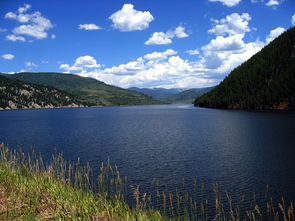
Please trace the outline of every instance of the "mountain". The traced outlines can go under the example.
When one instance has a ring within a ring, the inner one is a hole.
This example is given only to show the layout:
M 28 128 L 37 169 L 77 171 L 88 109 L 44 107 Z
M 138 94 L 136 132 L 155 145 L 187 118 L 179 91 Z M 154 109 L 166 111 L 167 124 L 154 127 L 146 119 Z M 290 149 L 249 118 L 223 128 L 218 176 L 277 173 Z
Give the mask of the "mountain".
M 37 85 L 25 82 L 15 79 L 10 79 L 1 75 L 0 76 L 0 110 L 7 109 L 16 109 L 39 108 L 43 108 L 66 107 L 72 107 L 85 106 L 80 102 L 73 96 L 65 92 L 52 87 Z
M 169 103 L 184 103 L 189 104 L 193 103 L 195 99 L 208 92 L 212 90 L 215 87 L 209 87 L 205 88 L 195 88 L 186 90 L 172 95 L 166 98 L 165 101 Z
M 141 93 L 136 92 L 109 85 L 95 79 L 91 78 L 82 77 L 77 75 L 69 74 L 47 72 L 35 73 L 23 72 L 23 73 L 4 75 L 10 78 L 17 79 L 30 83 L 54 87 L 64 91 L 68 93 L 78 97 L 81 102 L 85 103 L 90 106 L 97 105 L 109 106 L 110 105 L 132 105 L 155 104 L 161 104 L 161 102 Z
M 216 108 L 239 109 L 295 109 L 295 27 L 293 27 L 274 40 L 246 62 L 236 68 L 215 88 L 211 91 L 198 98 L 194 102 L 195 106 Z
M 142 93 L 146 94 L 158 100 L 160 100 L 167 103 L 183 103 L 181 104 L 188 103 L 193 103 L 193 102 L 196 98 L 213 89 L 213 87 L 203 88 L 195 88 L 191 89 L 175 88 L 170 89 L 160 88 L 142 88 L 132 87 L 128 90 L 133 90 Z
M 164 101 L 165 102 L 167 97 L 168 97 L 175 94 L 183 91 L 185 89 L 177 88 L 170 89 L 160 88 L 142 88 L 132 87 L 127 89 L 131 90 L 136 91 L 150 96 L 158 100 Z

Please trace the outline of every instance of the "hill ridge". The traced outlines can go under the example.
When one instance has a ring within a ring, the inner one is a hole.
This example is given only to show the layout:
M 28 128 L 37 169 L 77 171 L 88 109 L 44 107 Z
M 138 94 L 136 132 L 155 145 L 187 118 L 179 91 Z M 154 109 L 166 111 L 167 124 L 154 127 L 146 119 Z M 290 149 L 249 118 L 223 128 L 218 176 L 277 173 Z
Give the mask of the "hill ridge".
M 123 105 L 132 105 L 155 104 L 161 104 L 164 102 L 161 102 L 141 93 L 125 89 L 110 85 L 92 78 L 86 77 L 82 77 L 78 75 L 72 74 L 66 74 L 54 72 L 21 72 L 23 73 L 11 74 L 6 74 L 7 77 L 12 78 L 18 79 L 23 81 L 36 84 L 41 85 L 51 86 L 59 89 L 65 91 L 70 94 L 78 97 L 80 101 L 90 106 L 95 106 L 100 105 L 104 106 Z

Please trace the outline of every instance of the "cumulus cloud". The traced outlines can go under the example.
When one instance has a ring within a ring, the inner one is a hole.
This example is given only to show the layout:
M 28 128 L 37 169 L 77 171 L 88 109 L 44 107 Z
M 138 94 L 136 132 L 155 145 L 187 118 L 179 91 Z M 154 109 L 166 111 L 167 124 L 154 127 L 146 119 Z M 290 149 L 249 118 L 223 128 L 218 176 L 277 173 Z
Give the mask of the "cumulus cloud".
M 295 14 L 294 14 L 291 19 L 291 23 L 294 27 L 295 25 Z
M 98 64 L 97 64 L 96 60 L 91 56 L 85 55 L 87 56 L 82 56 L 76 59 L 74 65 L 71 66 L 67 64 L 61 64 L 59 68 L 67 72 L 74 71 L 85 71 L 89 69 L 98 68 L 102 65 Z
M 189 36 L 187 32 L 186 34 L 185 27 L 182 26 L 180 24 L 179 26 L 166 32 L 167 33 L 161 32 L 154 32 L 150 38 L 144 43 L 147 45 L 161 45 L 170 44 L 172 43 L 172 39 L 176 37 L 177 38 L 185 38 Z
M 79 27 L 79 29 L 84 30 L 98 30 L 103 29 L 101 27 L 96 25 L 97 24 L 80 24 Z
M 213 28 L 207 32 L 217 35 L 208 44 L 201 47 L 201 59 L 200 63 L 206 68 L 218 73 L 226 73 L 230 71 L 235 67 L 248 59 L 253 55 L 262 49 L 265 43 L 259 40 L 252 42 L 246 43 L 244 39 L 246 33 L 251 31 L 251 28 L 249 26 L 249 21 L 251 20 L 251 16 L 247 13 L 240 14 L 232 13 L 224 18 L 217 20 L 212 19 L 213 24 Z
M 281 27 L 278 27 L 278 28 L 271 30 L 269 35 L 267 36 L 266 41 L 268 43 L 275 39 L 276 38 L 280 35 L 285 31 L 285 29 Z
M 177 87 L 188 88 L 193 88 L 211 86 L 218 84 L 222 78 L 237 66 L 244 62 L 260 50 L 266 45 L 268 40 L 262 41 L 258 39 L 255 41 L 246 41 L 245 35 L 252 30 L 248 23 L 251 19 L 250 15 L 246 14 L 231 14 L 220 20 L 212 20 L 213 26 L 210 32 L 215 36 L 205 45 L 199 48 L 188 50 L 187 53 L 194 55 L 199 55 L 192 60 L 187 60 L 179 56 L 176 50 L 170 49 L 163 51 L 157 51 L 149 53 L 125 63 L 105 68 L 99 65 L 95 68 L 88 69 L 79 67 L 77 60 L 73 66 L 67 64 L 63 64 L 59 67 L 64 70 L 70 70 L 82 76 L 88 77 L 92 77 L 104 82 L 126 88 L 133 86 L 142 87 L 154 87 L 173 88 Z M 268 37 L 274 37 L 277 32 L 275 28 Z M 95 58 L 92 58 L 94 64 L 97 64 Z M 220 25 L 225 28 L 222 32 Z M 163 34 L 167 35 L 169 31 Z
M 230 36 L 228 37 L 218 36 L 214 39 L 210 41 L 210 43 L 202 47 L 202 55 L 201 62 L 206 68 L 211 69 L 215 72 L 220 73 L 229 73 L 232 69 L 248 59 L 263 48 L 264 42 L 258 40 L 254 42 L 250 42 L 248 43 L 244 42 L 244 35 L 240 35 L 238 36 Z
M 25 62 L 25 66 L 29 68 L 39 67 L 38 66 L 38 65 L 33 62 Z
M 147 60 L 162 60 L 167 59 L 168 56 L 175 55 L 177 54 L 177 51 L 174 51 L 173 49 L 169 49 L 164 52 L 155 52 L 148 54 L 144 55 L 144 58 Z
M 271 8 L 276 9 L 276 6 L 278 6 L 284 2 L 285 1 L 287 0 L 251 0 L 252 3 L 257 3 L 259 2 L 264 4 L 269 7 L 273 7 Z
M 207 32 L 218 35 L 222 35 L 229 34 L 227 35 L 243 34 L 250 31 L 249 24 L 250 19 L 251 21 L 251 16 L 247 13 L 240 14 L 236 13 L 233 13 L 229 15 L 222 19 L 218 20 L 213 19 L 214 27 Z
M 87 77 L 92 77 L 104 82 L 126 88 L 133 86 L 142 87 L 162 87 L 166 88 L 179 87 L 203 87 L 216 85 L 222 78 L 238 65 L 245 61 L 264 47 L 265 43 L 258 40 L 254 42 L 245 42 L 245 34 L 251 30 L 248 23 L 251 18 L 249 14 L 232 14 L 220 20 L 213 20 L 213 26 L 210 32 L 216 36 L 205 45 L 199 48 L 188 50 L 187 53 L 194 55 L 198 55 L 195 60 L 191 61 L 181 58 L 174 49 L 170 49 L 163 51 L 150 53 L 126 63 L 107 68 L 96 68 L 89 71 L 85 71 L 76 69 L 77 74 Z M 156 35 L 165 39 L 165 37 L 171 40 L 172 36 L 177 37 L 175 29 Z M 60 67 L 65 70 L 70 68 L 68 64 L 64 64 Z M 219 26 L 225 27 L 223 32 Z
M 191 49 L 189 50 L 188 50 L 185 52 L 191 55 L 199 55 L 199 50 L 197 49 Z
M 18 10 L 19 13 L 22 14 L 31 8 L 31 5 L 27 4 L 24 4 L 24 7 L 20 7 Z
M 268 6 L 276 6 L 280 4 L 281 3 L 277 0 L 270 0 L 265 4 Z
M 140 31 L 148 28 L 150 23 L 155 19 L 149 11 L 141 11 L 135 10 L 133 5 L 131 4 L 124 4 L 121 10 L 117 11 L 108 18 L 113 22 L 112 27 L 115 29 L 117 29 L 123 32 L 135 31 L 139 30 Z
M 211 2 L 220 2 L 224 5 L 230 7 L 232 7 L 238 5 L 241 0 L 208 0 Z
M 6 39 L 10 41 L 15 41 L 13 42 L 17 41 L 21 41 L 24 42 L 27 40 L 22 36 L 17 36 L 13 34 L 12 35 L 8 35 L 7 34 Z
M 233 52 L 239 50 L 244 47 L 244 41 L 242 40 L 244 36 L 243 34 L 237 34 L 235 35 L 227 37 L 219 36 L 218 36 L 214 39 L 211 40 L 209 44 L 203 47 L 202 46 L 202 50 L 207 51 L 229 51 Z
M 14 59 L 15 56 L 11 54 L 5 54 L 1 55 L 2 58 L 6 60 L 10 60 Z
M 17 15 L 16 14 L 12 12 L 7 12 L 9 13 L 6 13 L 4 17 L 7 19 L 16 19 L 17 17 Z
M 167 88 L 178 87 L 202 87 L 210 85 L 214 85 L 217 83 L 217 79 L 210 78 L 200 72 L 201 68 L 196 63 L 185 60 L 178 56 L 176 51 L 172 49 L 161 52 L 155 52 L 144 55 L 124 64 L 103 69 L 99 68 L 87 71 L 75 70 L 79 75 L 87 77 L 92 77 L 107 83 L 127 88 L 131 86 L 146 87 L 163 87 Z M 62 69 L 71 67 L 64 63 L 60 68 Z
M 25 4 L 24 6 L 19 8 L 16 12 L 10 12 L 6 13 L 4 17 L 7 19 L 15 20 L 22 24 L 21 25 L 16 27 L 12 30 L 12 34 L 6 36 L 6 39 L 12 41 L 26 41 L 25 37 L 23 36 L 28 36 L 37 39 L 43 39 L 47 38 L 48 34 L 47 31 L 52 28 L 53 28 L 53 25 L 50 20 L 42 16 L 41 12 L 37 11 L 36 11 L 32 13 L 27 13 L 28 9 L 29 11 L 31 7 L 31 5 Z
M 185 38 L 189 36 L 185 31 L 185 28 L 181 26 L 179 26 L 173 31 L 173 35 L 174 33 L 175 37 L 180 38 Z
M 150 38 L 144 43 L 147 45 L 160 45 L 171 44 L 172 42 L 171 38 L 165 33 L 163 32 L 154 32 Z

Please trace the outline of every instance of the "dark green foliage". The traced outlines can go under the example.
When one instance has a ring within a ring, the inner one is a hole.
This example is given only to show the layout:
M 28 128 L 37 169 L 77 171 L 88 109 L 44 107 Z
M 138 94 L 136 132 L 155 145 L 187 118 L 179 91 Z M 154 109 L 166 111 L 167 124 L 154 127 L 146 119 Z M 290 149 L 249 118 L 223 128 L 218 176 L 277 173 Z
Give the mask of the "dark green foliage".
M 82 106 L 83 104 L 76 99 L 76 97 L 69 94 L 65 92 L 52 87 L 37 85 L 25 82 L 15 79 L 10 79 L 1 75 L 0 76 L 0 109 L 10 109 L 33 108 L 51 107 L 74 106 Z
M 235 69 L 215 88 L 210 92 L 203 95 L 195 100 L 194 106 L 218 108 L 241 109 L 295 109 L 295 26 L 284 33 L 243 64 Z
M 73 95 L 78 96 L 81 101 L 88 104 L 89 106 L 98 105 L 108 106 L 109 105 L 133 105 L 154 104 L 158 104 L 163 103 L 143 94 L 132 91 L 109 85 L 97 80 L 91 78 L 81 77 L 77 75 L 69 74 L 55 73 L 51 73 L 22 73 L 10 75 L 7 75 L 8 77 L 17 79 L 36 84 L 51 86 L 67 92 Z
M 212 90 L 215 87 L 209 87 L 205 88 L 198 88 L 186 90 L 170 96 L 165 99 L 166 101 L 167 102 L 172 103 L 176 103 L 181 104 L 179 103 L 185 104 L 189 104 L 193 103 L 195 99 L 208 92 Z

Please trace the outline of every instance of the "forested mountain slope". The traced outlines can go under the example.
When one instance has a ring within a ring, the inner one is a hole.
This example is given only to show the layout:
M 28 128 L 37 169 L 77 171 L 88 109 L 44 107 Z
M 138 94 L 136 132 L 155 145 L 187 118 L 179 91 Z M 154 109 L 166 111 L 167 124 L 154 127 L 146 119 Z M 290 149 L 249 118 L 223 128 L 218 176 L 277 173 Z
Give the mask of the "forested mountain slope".
M 295 109 L 295 26 L 284 33 L 243 64 L 236 68 L 215 88 L 210 92 L 198 98 L 194 102 L 195 106 L 216 108 L 239 109 Z

